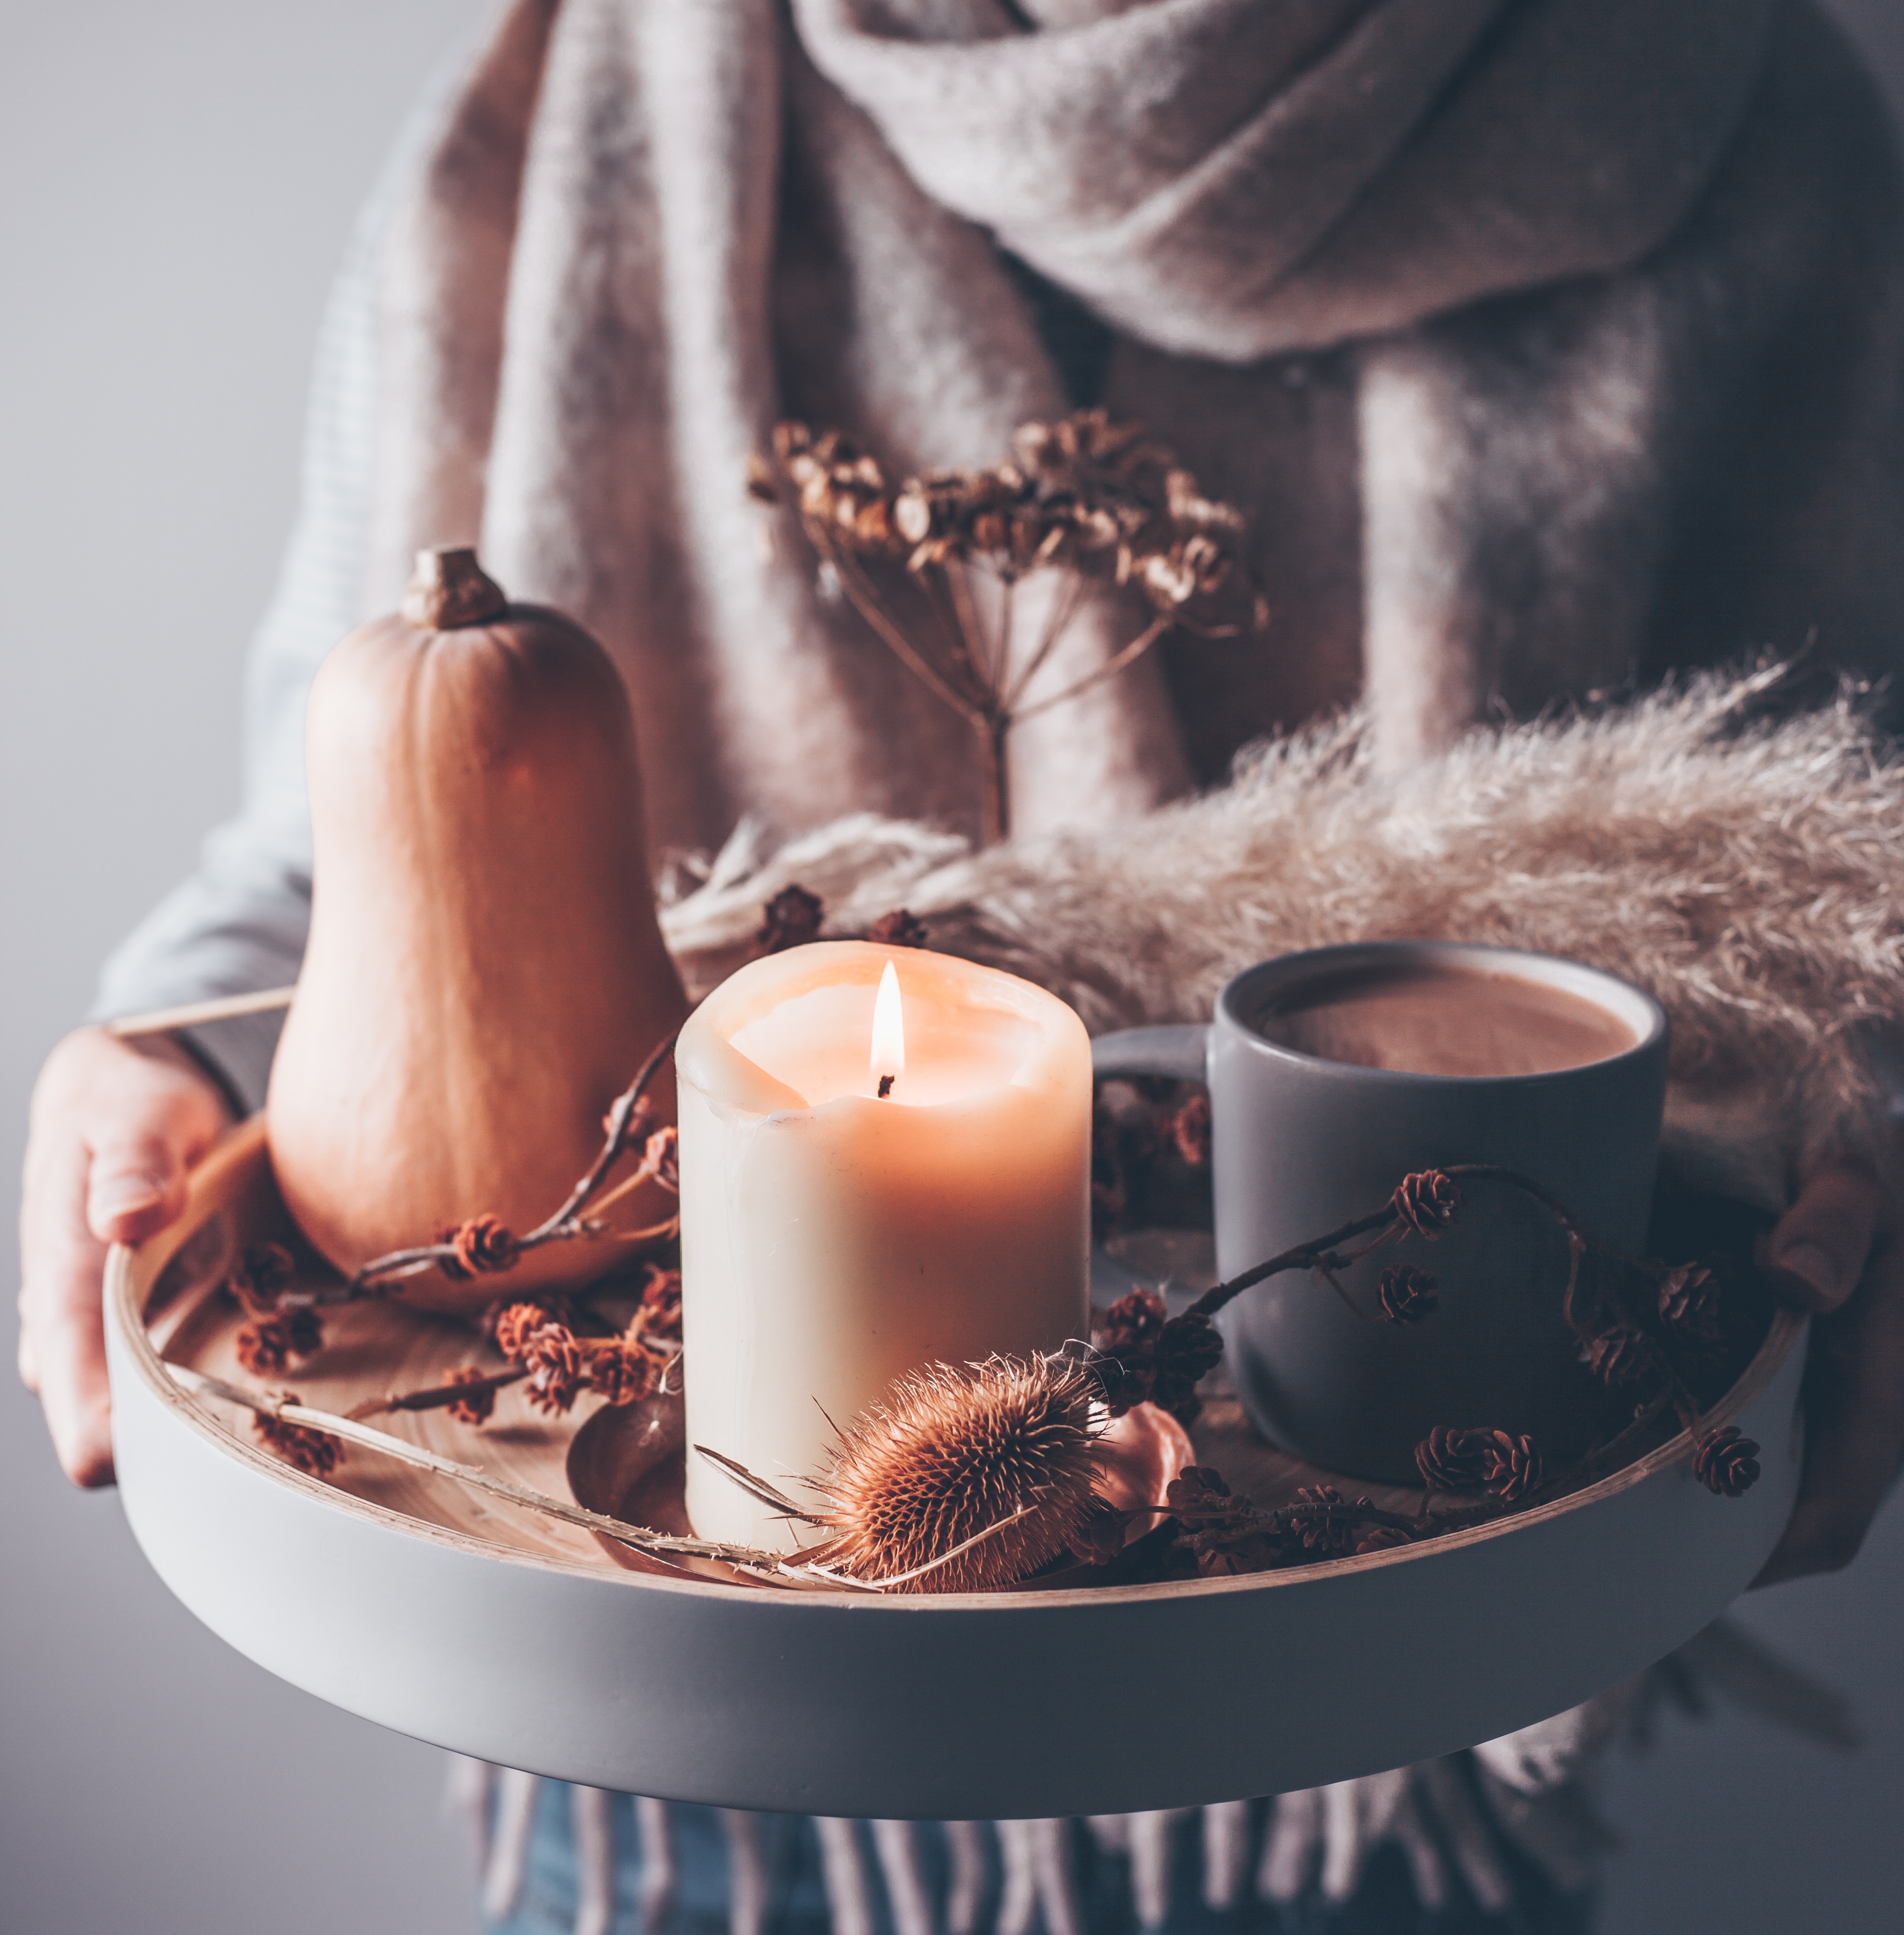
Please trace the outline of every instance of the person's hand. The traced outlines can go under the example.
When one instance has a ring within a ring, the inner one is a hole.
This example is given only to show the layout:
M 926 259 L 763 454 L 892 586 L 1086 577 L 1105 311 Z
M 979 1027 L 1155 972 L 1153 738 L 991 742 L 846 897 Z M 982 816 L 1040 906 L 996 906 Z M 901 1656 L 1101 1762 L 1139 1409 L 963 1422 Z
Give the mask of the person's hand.
M 1761 1257 L 1781 1296 L 1813 1315 L 1803 1390 L 1806 1444 L 1799 1498 L 1783 1537 L 1755 1583 L 1761 1586 L 1849 1564 L 1904 1459 L 1904 1249 L 1896 1206 L 1878 1179 L 1866 1170 L 1837 1166 L 1816 1173 L 1765 1241 Z
M 60 1464 L 74 1483 L 90 1487 L 110 1483 L 113 1474 L 101 1300 L 102 1270 L 108 1245 L 143 1239 L 173 1221 L 185 1206 L 186 1170 L 222 1134 L 230 1118 L 219 1090 L 181 1049 L 159 1038 L 124 1043 L 95 1027 L 69 1034 L 50 1055 L 33 1093 L 23 1182 L 19 1368 L 23 1382 L 39 1396 Z

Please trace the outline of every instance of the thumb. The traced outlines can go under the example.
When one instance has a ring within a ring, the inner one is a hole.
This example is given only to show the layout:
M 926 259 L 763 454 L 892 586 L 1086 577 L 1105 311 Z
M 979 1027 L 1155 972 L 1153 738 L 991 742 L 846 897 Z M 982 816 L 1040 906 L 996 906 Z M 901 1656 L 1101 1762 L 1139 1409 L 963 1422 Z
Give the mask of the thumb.
M 172 1222 L 185 1206 L 187 1151 L 185 1135 L 158 1128 L 102 1139 L 94 1145 L 88 1182 L 86 1214 L 91 1233 L 101 1242 L 132 1242 L 143 1239 Z
M 1818 1313 L 1836 1309 L 1851 1296 L 1865 1272 L 1884 1203 L 1880 1185 L 1869 1172 L 1842 1165 L 1819 1170 L 1806 1182 L 1798 1198 L 1767 1238 L 1761 1262 L 1774 1275 L 1774 1287 L 1788 1303 Z

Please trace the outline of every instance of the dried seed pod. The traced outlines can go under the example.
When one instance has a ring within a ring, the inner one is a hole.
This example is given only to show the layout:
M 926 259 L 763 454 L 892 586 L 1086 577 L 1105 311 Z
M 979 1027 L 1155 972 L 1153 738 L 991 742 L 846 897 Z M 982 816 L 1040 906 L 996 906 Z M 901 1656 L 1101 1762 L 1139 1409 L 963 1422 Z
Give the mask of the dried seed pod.
M 821 1520 L 834 1535 L 829 1562 L 869 1582 L 897 1577 L 931 1564 L 994 1526 L 1003 1528 L 898 1589 L 928 1592 L 985 1589 L 1018 1580 L 1086 1535 L 1094 1512 L 1094 1381 L 1082 1364 L 1066 1357 L 995 1358 L 962 1369 L 934 1365 L 898 1381 L 886 1402 L 871 1408 L 843 1432 L 829 1466 L 815 1486 L 825 1502 Z
M 1698 1443 L 1694 1460 L 1694 1472 L 1700 1481 L 1715 1494 L 1728 1497 L 1740 1497 L 1755 1484 L 1761 1475 L 1758 1443 L 1744 1437 L 1737 1427 L 1729 1426 L 1706 1432 Z

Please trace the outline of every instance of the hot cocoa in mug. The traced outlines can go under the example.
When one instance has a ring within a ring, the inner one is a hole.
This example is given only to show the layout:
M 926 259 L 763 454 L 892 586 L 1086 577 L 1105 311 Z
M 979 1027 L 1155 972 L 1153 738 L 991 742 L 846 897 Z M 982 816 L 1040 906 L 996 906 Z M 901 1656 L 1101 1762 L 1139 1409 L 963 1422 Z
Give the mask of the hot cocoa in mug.
M 1218 1265 L 1225 1278 L 1381 1207 L 1404 1173 L 1472 1162 L 1511 1167 L 1547 1191 L 1598 1239 L 1632 1252 L 1644 1245 L 1666 1085 L 1667 1019 L 1652 998 L 1613 977 L 1571 961 L 1512 949 L 1459 943 L 1389 942 L 1314 950 L 1257 964 L 1227 984 L 1209 1026 L 1126 1031 L 1094 1044 L 1098 1074 L 1153 1073 L 1207 1082 L 1211 1090 Z M 1359 1320 L 1308 1274 L 1292 1272 L 1244 1294 L 1222 1314 L 1229 1368 L 1247 1409 L 1264 1435 L 1312 1462 L 1348 1475 L 1415 1484 L 1414 1446 L 1433 1426 L 1494 1426 L 1534 1436 L 1551 1466 L 1585 1448 L 1594 1393 L 1561 1312 L 1568 1252 L 1550 1215 L 1503 1185 L 1471 1179 L 1455 1224 L 1432 1242 L 1412 1236 L 1340 1273 L 1350 1297 L 1372 1315 L 1382 1270 L 1407 1262 L 1437 1278 L 1441 1308 L 1426 1323 L 1403 1327 Z

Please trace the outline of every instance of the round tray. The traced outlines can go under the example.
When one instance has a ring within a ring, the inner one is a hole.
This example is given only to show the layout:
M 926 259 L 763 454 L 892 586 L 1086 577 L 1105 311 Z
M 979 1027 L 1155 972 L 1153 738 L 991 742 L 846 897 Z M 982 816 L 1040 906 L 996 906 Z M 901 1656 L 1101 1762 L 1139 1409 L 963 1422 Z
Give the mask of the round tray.
M 1762 1479 L 1740 1499 L 1715 1498 L 1694 1480 L 1685 1435 L 1592 1487 L 1501 1522 L 1411 1547 L 1262 1575 L 1093 1589 L 910 1597 L 759 1590 L 650 1576 L 615 1565 L 587 1535 L 352 1448 L 331 1483 L 303 1476 L 265 1450 L 237 1411 L 186 1393 L 165 1371 L 166 1360 L 231 1375 L 230 1319 L 193 1287 L 220 1280 L 237 1246 L 285 1230 L 258 1122 L 231 1137 L 194 1175 L 186 1215 L 160 1237 L 111 1254 L 106 1276 L 118 1483 L 134 1536 L 165 1583 L 208 1626 L 267 1670 L 350 1711 L 467 1755 L 600 1787 L 732 1807 L 880 1818 L 1009 1818 L 1133 1812 L 1307 1788 L 1441 1754 L 1542 1718 L 1651 1663 L 1696 1632 L 1744 1589 L 1776 1541 L 1796 1494 L 1800 1321 L 1780 1315 L 1754 1362 L 1709 1421 L 1737 1423 L 1761 1445 Z M 503 1423 L 478 1435 L 425 1412 L 379 1423 L 559 1495 L 572 1428 Z M 288 1378 L 312 1404 L 384 1387 L 393 1373 L 354 1306 L 327 1312 L 325 1352 Z M 1317 1477 L 1252 1439 L 1230 1405 L 1199 1423 L 1199 1451 L 1252 1494 Z M 472 1338 L 442 1320 L 406 1314 L 402 1372 L 468 1361 Z

